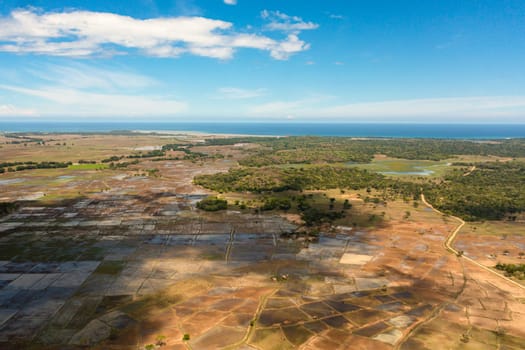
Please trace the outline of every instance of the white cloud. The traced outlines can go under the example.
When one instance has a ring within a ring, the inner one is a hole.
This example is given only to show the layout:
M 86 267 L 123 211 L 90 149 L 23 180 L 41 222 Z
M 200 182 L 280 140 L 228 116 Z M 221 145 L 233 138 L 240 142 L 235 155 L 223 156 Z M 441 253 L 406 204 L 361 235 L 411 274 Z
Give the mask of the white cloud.
M 483 96 L 479 97 L 437 98 L 354 103 L 330 106 L 320 105 L 321 99 L 308 99 L 292 101 L 278 101 L 252 106 L 249 111 L 250 115 L 273 117 L 279 117 L 289 115 L 293 115 L 299 118 L 319 118 L 337 120 L 346 120 L 350 119 L 360 121 L 389 121 L 391 117 L 398 121 L 418 121 L 422 122 L 455 121 L 459 118 L 466 120 L 478 121 L 492 118 L 496 121 L 501 121 L 501 118 L 506 118 L 506 121 L 520 121 L 525 113 L 525 96 Z
M 304 30 L 309 30 L 316 29 L 320 26 L 318 24 L 311 22 L 305 22 L 301 17 L 295 16 L 290 16 L 281 12 L 277 11 L 273 11 L 263 10 L 261 13 L 261 17 L 269 22 L 266 26 L 267 29 L 272 30 L 287 31 L 296 32 Z
M 284 39 L 280 40 L 256 34 L 238 33 L 233 30 L 233 24 L 225 21 L 200 17 L 181 17 L 141 19 L 110 13 L 83 11 L 48 13 L 39 13 L 34 10 L 16 10 L 6 17 L 0 17 L 0 52 L 26 53 L 59 56 L 84 56 L 126 54 L 130 52 L 138 52 L 145 55 L 163 57 L 177 57 L 183 54 L 190 54 L 221 59 L 232 58 L 236 49 L 249 48 L 267 51 L 276 59 L 286 59 L 292 54 L 308 49 L 309 45 L 298 38 L 298 31 L 317 28 L 316 24 L 304 22 L 298 17 L 293 17 L 277 12 L 268 12 L 269 23 L 267 27 L 273 30 L 294 31 Z
M 427 99 L 398 100 L 366 103 L 355 103 L 331 107 L 324 110 L 327 115 L 336 117 L 355 116 L 373 117 L 388 116 L 393 117 L 460 116 L 476 115 L 483 116 L 498 115 L 502 113 L 513 113 L 512 109 L 517 108 L 525 109 L 525 96 L 490 96 L 486 97 L 433 98 Z
M 11 83 L 0 83 L 0 91 L 16 96 L 17 100 L 25 101 L 24 106 L 31 109 L 19 111 L 18 115 L 34 115 L 58 117 L 115 117 L 145 117 L 174 116 L 189 109 L 186 103 L 164 93 L 155 91 L 165 91 L 163 83 L 144 75 L 113 66 L 94 66 L 82 63 L 74 62 L 66 65 L 50 64 L 45 64 L 35 68 L 31 66 L 19 72 L 23 75 L 29 74 L 25 80 L 31 82 L 31 86 L 23 86 L 15 81 Z M 9 115 L 13 109 L 3 108 L 0 115 Z
M 269 22 L 265 27 L 267 30 L 274 31 L 281 31 L 287 33 L 287 38 L 276 45 L 269 51 L 272 57 L 278 60 L 285 60 L 289 58 L 289 56 L 297 52 L 308 50 L 310 48 L 310 44 L 300 39 L 298 35 L 304 30 L 318 29 L 319 25 L 312 22 L 305 22 L 301 17 L 288 15 L 279 11 L 262 10 L 261 17 Z
M 256 89 L 251 90 L 232 87 L 225 87 L 217 89 L 219 94 L 218 99 L 249 99 L 262 96 L 266 94 L 267 90 L 262 88 Z
M 333 14 L 329 14 L 329 17 L 332 19 L 344 19 L 345 17 L 343 15 Z
M 237 4 L 237 0 L 224 0 L 224 3 L 228 5 L 235 5 Z
M 299 39 L 297 35 L 293 34 L 289 34 L 287 40 L 286 40 L 279 43 L 277 47 L 271 50 L 271 56 L 278 60 L 284 60 L 288 59 L 291 54 L 307 50 L 310 48 L 310 45 L 303 41 Z
M 34 116 L 38 114 L 34 111 L 34 110 L 16 107 L 16 106 L 5 104 L 7 105 L 0 105 L 0 116 L 3 117 L 8 117 L 27 116 Z
M 39 109 L 38 114 L 42 115 L 57 116 L 75 116 L 98 117 L 143 116 L 167 116 L 174 115 L 187 110 L 187 105 L 183 102 L 167 98 L 156 96 L 112 93 L 96 93 L 79 90 L 53 86 L 37 88 L 25 88 L 16 86 L 4 85 L 0 85 L 0 89 L 18 93 L 35 97 L 52 102 Z
M 36 77 L 60 86 L 81 89 L 100 89 L 108 91 L 117 91 L 133 89 L 137 89 L 159 85 L 159 82 L 149 77 L 132 72 L 120 71 L 113 68 L 101 68 L 79 63 L 64 65 L 51 64 L 37 67 L 39 69 L 29 68 L 27 71 Z

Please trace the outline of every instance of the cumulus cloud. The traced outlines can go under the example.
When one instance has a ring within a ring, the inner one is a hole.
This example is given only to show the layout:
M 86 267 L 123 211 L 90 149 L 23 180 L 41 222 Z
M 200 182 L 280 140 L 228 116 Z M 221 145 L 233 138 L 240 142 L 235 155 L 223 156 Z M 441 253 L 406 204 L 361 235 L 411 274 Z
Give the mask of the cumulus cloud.
M 135 52 L 150 56 L 165 57 L 177 57 L 183 54 L 189 54 L 220 59 L 231 59 L 236 49 L 247 48 L 269 51 L 274 59 L 287 59 L 290 55 L 308 49 L 309 45 L 298 38 L 298 31 L 317 28 L 316 24 L 302 21 L 299 17 L 288 16 L 279 12 L 267 12 L 265 16 L 269 20 L 268 29 L 294 32 L 281 40 L 256 34 L 234 32 L 232 22 L 200 17 L 180 17 L 141 19 L 109 13 L 82 11 L 43 13 L 31 9 L 13 11 L 9 16 L 0 18 L 0 51 L 6 52 L 79 57 L 85 56 L 125 54 Z
M 311 22 L 305 22 L 301 17 L 288 15 L 279 11 L 262 10 L 261 17 L 268 22 L 265 26 L 266 29 L 270 31 L 279 31 L 287 33 L 287 38 L 279 43 L 273 48 L 270 51 L 271 56 L 275 59 L 280 60 L 285 60 L 293 53 L 307 50 L 310 48 L 310 44 L 300 39 L 299 36 L 300 32 L 304 30 L 310 30 L 318 28 L 318 24 Z
M 263 10 L 261 13 L 261 17 L 270 22 L 265 26 L 269 30 L 273 30 L 286 31 L 297 32 L 299 31 L 316 29 L 320 26 L 318 24 L 311 22 L 305 22 L 301 17 L 295 16 L 290 16 L 279 11 L 273 11 Z
M 310 44 L 308 44 L 301 40 L 299 38 L 296 34 L 290 34 L 285 41 L 280 42 L 277 47 L 271 50 L 271 56 L 278 60 L 286 60 L 292 52 L 293 53 L 307 50 L 310 48 Z
M 224 3 L 228 5 L 235 5 L 237 4 L 237 0 L 224 0 Z

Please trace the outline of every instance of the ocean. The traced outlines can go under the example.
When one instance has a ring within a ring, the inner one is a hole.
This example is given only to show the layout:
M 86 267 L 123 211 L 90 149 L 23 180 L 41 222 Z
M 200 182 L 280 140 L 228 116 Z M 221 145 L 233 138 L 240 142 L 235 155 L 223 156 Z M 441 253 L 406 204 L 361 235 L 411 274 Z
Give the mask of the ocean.
M 525 138 L 525 124 L 415 124 L 359 123 L 301 123 L 297 122 L 279 123 L 206 123 L 202 122 L 194 123 L 173 123 L 115 122 L 111 123 L 99 122 L 66 123 L 58 122 L 10 122 L 0 121 L 0 132 L 41 132 L 45 133 L 62 132 L 89 132 L 132 131 L 188 131 L 218 134 L 243 134 L 267 136 L 331 136 L 364 137 L 413 138 L 468 139 L 492 139 Z

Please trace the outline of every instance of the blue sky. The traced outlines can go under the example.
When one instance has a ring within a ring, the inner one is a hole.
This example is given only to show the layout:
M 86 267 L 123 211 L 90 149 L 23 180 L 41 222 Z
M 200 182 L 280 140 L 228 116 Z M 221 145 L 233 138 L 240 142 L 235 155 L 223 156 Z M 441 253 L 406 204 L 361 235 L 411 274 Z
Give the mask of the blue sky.
M 217 121 L 416 122 L 525 122 L 525 2 L 521 0 L 360 0 L 308 0 L 200 0 L 80 1 L 25 1 L 5 0 L 0 2 L 0 120 L 131 121 Z

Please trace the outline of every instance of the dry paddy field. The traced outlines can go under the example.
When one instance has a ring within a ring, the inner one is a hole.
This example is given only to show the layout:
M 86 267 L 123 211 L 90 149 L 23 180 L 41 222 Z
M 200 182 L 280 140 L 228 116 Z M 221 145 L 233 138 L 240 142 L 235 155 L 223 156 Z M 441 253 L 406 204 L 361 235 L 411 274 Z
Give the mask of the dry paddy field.
M 207 193 L 191 183 L 193 175 L 227 170 L 242 154 L 233 148 L 230 157 L 199 162 L 181 161 L 142 162 L 128 169 L 79 170 L 61 169 L 23 171 L 0 175 L 0 196 L 5 200 L 28 198 L 17 211 L 0 219 L 0 348 L 9 349 L 405 349 L 523 349 L 525 342 L 525 291 L 447 251 L 443 243 L 458 223 L 427 208 L 399 201 L 384 205 L 364 204 L 356 193 L 328 194 L 351 200 L 356 215 L 382 215 L 381 225 L 352 225 L 349 219 L 321 232 L 317 240 L 309 242 L 289 234 L 297 224 L 276 213 L 259 214 L 235 211 L 204 213 L 195 208 L 195 203 Z M 455 241 L 470 256 L 484 254 L 467 231 Z M 155 176 L 137 176 L 153 166 L 159 170 Z M 523 235 L 509 236 L 505 240 L 523 244 Z M 141 146 L 165 143 L 146 140 Z
M 525 224 L 523 221 L 511 222 L 487 221 L 485 222 L 476 222 L 468 223 L 460 232 L 455 241 L 454 245 L 456 249 L 463 250 L 465 255 L 487 267 L 492 268 L 498 263 L 509 264 L 525 264 Z

